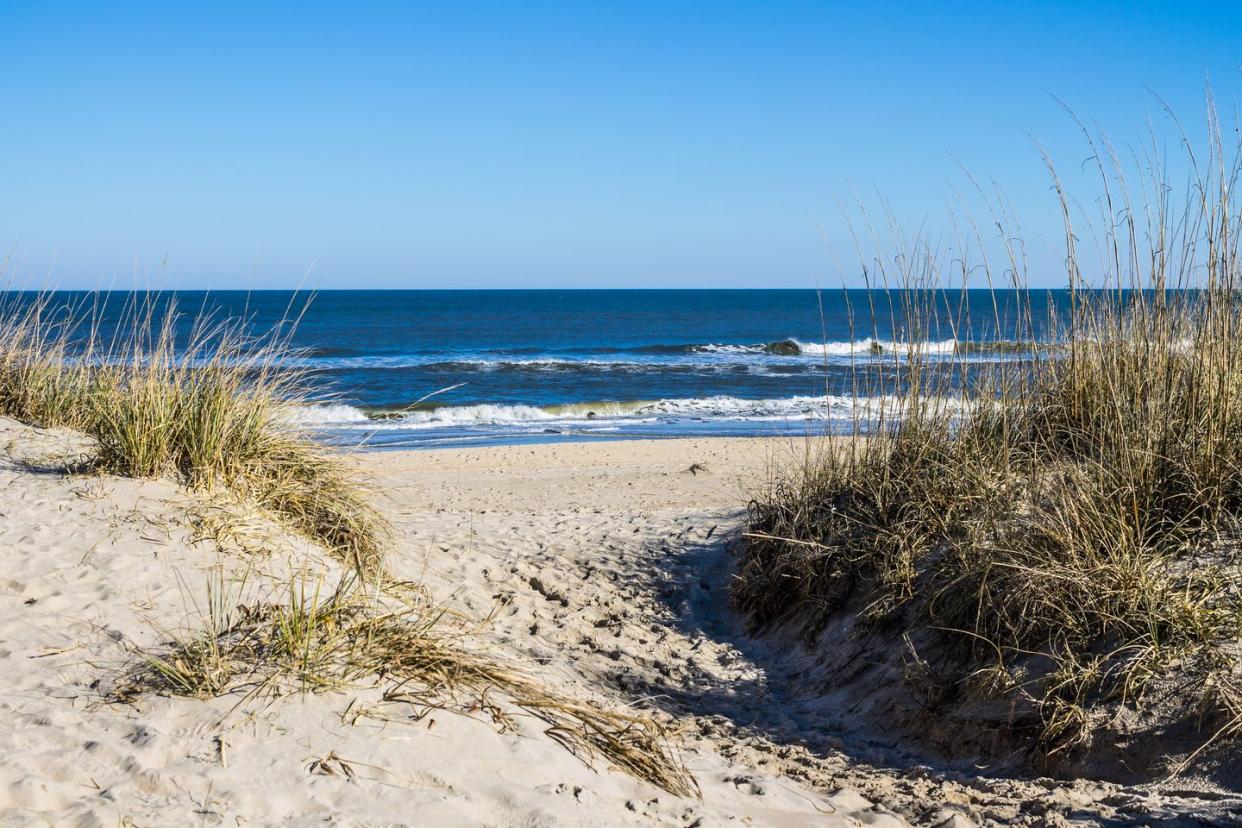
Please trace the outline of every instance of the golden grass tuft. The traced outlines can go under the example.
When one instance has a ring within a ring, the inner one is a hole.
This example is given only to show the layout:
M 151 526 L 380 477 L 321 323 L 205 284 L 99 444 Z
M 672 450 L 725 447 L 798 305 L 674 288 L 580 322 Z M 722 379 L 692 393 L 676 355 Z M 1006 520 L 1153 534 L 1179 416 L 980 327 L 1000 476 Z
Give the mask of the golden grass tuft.
M 208 316 L 195 319 L 179 342 L 176 303 L 151 295 L 132 296 L 120 311 L 116 331 L 105 338 L 99 325 L 106 298 L 100 294 L 59 306 L 51 295 L 34 297 L 11 296 L 0 305 L 0 413 L 33 425 L 70 427 L 84 432 L 96 440 L 95 466 L 102 471 L 133 477 L 172 475 L 193 488 L 223 486 L 267 509 L 290 527 L 320 543 L 365 574 L 378 570 L 386 524 L 368 503 L 364 487 L 334 454 L 299 431 L 291 422 L 291 409 L 305 401 L 305 376 L 290 366 L 289 324 L 262 335 L 252 336 L 243 320 L 212 321 Z
M 240 604 L 228 614 L 215 609 L 202 634 L 169 641 L 162 649 L 146 654 L 125 677 L 115 696 L 122 702 L 150 692 L 205 698 L 239 690 L 249 699 L 364 686 L 380 687 L 383 704 L 464 711 L 485 709 L 504 727 L 507 716 L 491 698 L 498 694 L 547 725 L 547 734 L 588 764 L 600 757 L 612 766 L 678 796 L 698 796 L 698 784 L 669 746 L 669 732 L 650 716 L 609 710 L 551 692 L 521 672 L 471 650 L 463 640 L 467 632 L 447 619 L 444 610 L 428 605 L 417 589 L 396 583 L 385 591 L 405 600 L 382 601 L 377 593 L 363 594 L 350 582 L 325 593 L 319 583 L 296 577 L 287 585 L 285 601 Z
M 1095 733 L 1126 710 L 1167 722 L 1196 720 L 1205 746 L 1242 730 L 1237 639 L 1242 626 L 1239 556 L 1242 518 L 1242 264 L 1237 246 L 1242 214 L 1236 188 L 1242 145 L 1227 153 L 1215 131 L 1205 158 L 1189 157 L 1193 176 L 1184 208 L 1175 212 L 1162 166 L 1146 166 L 1136 187 L 1106 141 L 1091 140 L 1103 192 L 1092 202 L 1101 206 L 1100 272 L 1090 281 L 1081 269 L 1074 209 L 1052 170 L 1065 222 L 1069 311 L 1036 320 L 1031 292 L 1022 292 L 1009 331 L 997 313 L 994 330 L 1016 343 L 1009 360 L 983 368 L 961 358 L 964 348 L 940 363 L 917 348 L 856 369 L 857 391 L 894 400 L 886 411 L 856 427 L 842 444 L 774 474 L 771 487 L 751 504 L 746 545 L 739 561 L 733 599 L 754 625 L 794 624 L 813 642 L 829 618 L 858 612 L 869 630 L 937 636 L 949 660 L 948 676 L 958 692 L 997 696 L 1027 705 L 1039 720 L 1033 748 L 1042 761 L 1090 753 Z M 948 328 L 960 339 L 970 336 L 961 318 L 949 315 L 951 274 L 972 272 L 975 265 L 921 238 L 897 242 L 904 255 L 863 263 L 888 294 L 910 341 L 931 340 Z M 1003 205 L 992 213 L 1012 285 L 1025 291 L 1024 249 Z M 1153 691 L 1186 682 L 1173 706 Z M 1147 203 L 1130 204 L 1130 191 L 1156 194 Z M 968 247 L 985 250 L 991 240 L 976 232 Z M 993 291 L 994 307 L 1014 299 Z

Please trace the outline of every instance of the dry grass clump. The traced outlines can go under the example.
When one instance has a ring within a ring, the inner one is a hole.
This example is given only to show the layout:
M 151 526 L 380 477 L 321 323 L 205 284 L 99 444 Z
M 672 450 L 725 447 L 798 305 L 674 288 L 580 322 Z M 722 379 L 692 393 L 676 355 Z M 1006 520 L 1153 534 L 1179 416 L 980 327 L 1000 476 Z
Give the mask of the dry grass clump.
M 38 427 L 80 427 L 88 420 L 88 406 L 84 404 L 90 387 L 90 367 L 83 361 L 69 359 L 69 344 L 79 332 L 81 317 L 76 306 L 55 308 L 45 299 L 25 305 L 11 299 L 0 302 L 0 413 Z
M 1143 191 L 1157 194 L 1149 204 L 1129 204 L 1123 170 L 1106 143 L 1096 144 L 1106 229 L 1100 246 L 1101 275 L 1091 287 L 1080 270 L 1071 202 L 1063 195 L 1070 297 L 1066 313 L 1034 327 L 1029 306 L 1012 315 L 1013 340 L 1033 343 L 999 365 L 978 368 L 961 359 L 938 365 L 914 349 L 897 366 L 863 367 L 859 386 L 893 395 L 899 401 L 874 422 L 860 423 L 847 443 L 775 476 L 771 489 L 751 504 L 748 536 L 733 594 L 738 606 L 755 624 L 794 623 L 812 640 L 836 613 L 858 612 L 871 630 L 939 640 L 954 698 L 978 695 L 1005 698 L 1037 719 L 1034 747 L 1041 760 L 1087 754 L 1097 733 L 1129 715 L 1170 724 L 1193 721 L 1200 747 L 1221 743 L 1242 727 L 1238 642 L 1242 619 L 1238 549 L 1242 534 L 1242 264 L 1236 243 L 1242 215 L 1235 189 L 1239 163 L 1214 140 L 1204 168 L 1191 153 L 1195 176 L 1185 210 L 1173 213 L 1163 177 L 1144 178 Z M 916 243 L 895 281 L 916 288 L 897 297 L 912 341 L 927 338 L 943 320 L 945 266 L 932 246 Z M 998 221 L 1017 287 L 1024 280 L 1017 237 Z
M 304 400 L 304 376 L 288 367 L 291 350 L 286 329 L 252 337 L 243 320 L 214 321 L 200 316 L 178 342 L 176 307 L 153 296 L 133 297 L 121 311 L 113 333 L 101 333 L 102 294 L 68 305 L 54 304 L 54 297 L 10 297 L 0 305 L 0 413 L 33 425 L 74 427 L 97 441 L 95 464 L 101 471 L 144 478 L 168 473 L 193 487 L 225 486 L 261 505 L 291 527 L 322 544 L 363 571 L 373 571 L 379 564 L 384 522 L 364 498 L 364 489 L 335 456 L 300 433 L 291 423 L 290 410 Z
M 379 686 L 384 704 L 486 711 L 504 728 L 507 714 L 490 697 L 499 694 L 548 725 L 547 733 L 585 762 L 601 757 L 615 767 L 678 796 L 698 796 L 698 784 L 669 746 L 667 730 L 649 716 L 611 711 L 553 693 L 522 673 L 471 650 L 463 640 L 468 632 L 418 596 L 418 590 L 389 584 L 387 592 L 404 595 L 404 601 L 386 601 L 358 592 L 350 583 L 324 594 L 317 583 L 294 579 L 283 602 L 257 602 L 226 611 L 215 601 L 203 634 L 172 641 L 160 651 L 148 653 L 126 677 L 116 695 L 123 702 L 147 691 L 209 699 L 236 690 L 251 698 L 365 686 Z

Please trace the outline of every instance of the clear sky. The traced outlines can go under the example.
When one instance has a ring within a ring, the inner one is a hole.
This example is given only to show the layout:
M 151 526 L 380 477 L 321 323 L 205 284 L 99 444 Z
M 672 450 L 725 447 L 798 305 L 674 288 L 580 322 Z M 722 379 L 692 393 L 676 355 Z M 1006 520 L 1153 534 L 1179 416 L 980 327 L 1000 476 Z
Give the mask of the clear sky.
M 1141 139 L 1155 89 L 1189 122 L 1202 118 L 1204 85 L 1209 76 L 1223 107 L 1232 106 L 1242 67 L 1242 4 L 1230 2 L 936 3 L 524 2 L 209 4 L 0 2 L 0 246 L 9 253 L 8 280 L 30 285 L 201 287 L 806 287 L 842 278 L 823 241 L 845 242 L 838 203 L 852 192 L 883 193 L 903 221 L 937 223 L 958 164 L 1003 183 L 1034 246 L 1055 244 L 1054 204 L 1031 135 L 1045 143 L 1073 174 L 1088 154 L 1053 94 L 1124 142 Z

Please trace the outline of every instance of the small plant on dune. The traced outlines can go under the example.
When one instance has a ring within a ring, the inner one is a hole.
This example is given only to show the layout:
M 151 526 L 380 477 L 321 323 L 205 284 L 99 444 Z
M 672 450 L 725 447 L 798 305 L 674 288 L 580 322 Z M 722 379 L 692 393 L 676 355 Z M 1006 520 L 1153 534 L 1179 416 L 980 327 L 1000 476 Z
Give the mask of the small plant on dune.
M 292 426 L 290 411 L 305 400 L 305 376 L 288 365 L 296 353 L 289 344 L 289 325 L 260 336 L 251 336 L 243 319 L 214 322 L 206 315 L 195 320 L 183 342 L 178 340 L 176 304 L 145 295 L 132 297 L 122 310 L 114 332 L 105 338 L 99 323 L 105 297 L 58 306 L 50 296 L 12 297 L 0 305 L 0 413 L 39 426 L 63 426 L 81 430 L 97 440 L 96 466 L 103 471 L 139 478 L 170 474 L 195 487 L 224 486 L 264 507 L 296 530 L 320 542 L 361 571 L 370 573 L 379 567 L 384 522 L 367 502 L 364 489 L 337 457 Z
M 981 692 L 1024 702 L 1036 719 L 1034 746 L 1042 762 L 1082 754 L 1121 708 L 1202 727 L 1200 747 L 1171 771 L 1242 729 L 1237 637 L 1242 621 L 1237 550 L 1242 537 L 1242 265 L 1237 246 L 1242 214 L 1235 189 L 1242 152 L 1226 153 L 1215 130 L 1207 158 L 1188 157 L 1194 176 L 1184 210 L 1174 211 L 1162 168 L 1147 166 L 1141 180 L 1149 203 L 1131 204 L 1125 168 L 1106 141 L 1092 143 L 1102 186 L 1101 272 L 1091 281 L 1081 272 L 1072 202 L 1052 169 L 1065 223 L 1068 310 L 1035 326 L 1030 303 L 1010 315 L 1016 347 L 1005 361 L 980 368 L 961 358 L 965 348 L 939 363 L 915 346 L 876 369 L 860 366 L 858 387 L 893 399 L 888 409 L 855 428 L 852 438 L 774 476 L 772 487 L 753 502 L 733 598 L 755 625 L 794 623 L 811 642 L 837 613 L 857 612 L 870 629 L 934 634 L 950 654 L 950 678 L 959 693 Z M 900 284 L 893 302 L 913 344 L 948 326 L 962 338 L 961 319 L 945 318 L 949 265 L 934 245 L 919 238 L 891 263 L 863 263 L 882 285 Z M 995 222 L 1015 288 L 1025 288 L 1022 249 L 1001 208 Z M 1178 709 L 1156 709 L 1173 697 Z M 1157 700 L 1156 689 L 1178 690 Z
M 551 692 L 527 675 L 472 650 L 465 641 L 468 631 L 443 609 L 430 604 L 416 585 L 392 584 L 362 592 L 353 577 L 327 591 L 320 582 L 296 576 L 285 585 L 283 601 L 240 604 L 229 613 L 215 613 L 200 634 L 170 639 L 162 648 L 144 654 L 115 691 L 116 701 L 127 701 L 148 692 L 204 698 L 241 690 L 246 698 L 277 698 L 289 694 L 368 686 L 378 688 L 382 705 L 406 705 L 422 710 L 441 707 L 462 711 L 485 710 L 503 727 L 508 719 L 491 697 L 498 694 L 548 726 L 547 734 L 588 764 L 596 758 L 678 796 L 698 796 L 697 782 L 670 747 L 667 730 L 650 716 L 613 711 Z

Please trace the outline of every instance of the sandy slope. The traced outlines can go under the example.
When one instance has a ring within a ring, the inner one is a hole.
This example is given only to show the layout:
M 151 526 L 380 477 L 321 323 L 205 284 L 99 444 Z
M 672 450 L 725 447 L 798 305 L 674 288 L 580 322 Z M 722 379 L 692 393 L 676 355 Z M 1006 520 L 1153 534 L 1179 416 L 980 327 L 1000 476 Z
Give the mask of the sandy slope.
M 63 457 L 83 448 L 70 434 L 40 433 L 0 420 L 0 551 L 5 557 L 0 593 L 0 824 L 143 825 L 220 824 L 490 825 L 739 824 L 846 825 L 852 812 L 871 825 L 898 824 L 853 792 L 808 789 L 731 763 L 712 751 L 688 757 L 704 781 L 704 802 L 676 798 L 607 768 L 591 770 L 542 733 L 537 721 L 519 718 L 517 732 L 499 733 L 490 721 L 441 711 L 414 724 L 377 713 L 343 723 L 341 715 L 353 701 L 355 713 L 379 701 L 365 690 L 289 699 L 259 710 L 231 696 L 207 702 L 153 697 L 132 705 L 106 704 L 104 693 L 137 647 L 154 645 L 165 630 L 199 626 L 211 573 L 222 567 L 231 599 L 253 598 L 270 573 L 278 579 L 291 564 L 309 557 L 313 567 L 330 572 L 333 566 L 299 543 L 286 543 L 269 558 L 223 554 L 210 543 L 195 544 L 185 514 L 190 499 L 167 483 L 66 476 Z M 426 507 L 435 521 L 401 519 L 401 553 L 392 565 L 427 571 L 429 581 L 453 585 L 463 606 L 485 610 L 501 590 L 487 570 L 479 537 L 501 513 L 490 509 L 471 540 L 469 510 L 465 505 L 451 489 L 437 486 L 441 500 Z M 567 665 L 530 663 L 550 684 L 567 686 L 583 697 L 599 696 Z M 563 468 L 540 497 L 554 500 L 575 488 L 573 469 Z M 476 499 L 480 512 L 497 495 L 464 481 L 457 491 Z M 496 624 L 502 638 L 516 615 L 507 610 Z M 397 471 L 389 458 L 377 464 L 385 475 Z M 444 557 L 428 562 L 423 555 L 430 547 Z M 552 538 L 555 521 L 535 533 Z M 567 504 L 559 513 L 570 517 L 580 506 Z M 450 549 L 429 546 L 422 533 Z M 402 488 L 396 501 L 418 495 Z
M 436 711 L 416 722 L 366 688 L 257 705 L 234 696 L 207 701 L 148 697 L 133 705 L 106 704 L 106 693 L 137 647 L 154 646 L 169 630 L 200 625 L 209 583 L 221 582 L 230 602 L 255 599 L 295 568 L 331 581 L 336 569 L 312 548 L 254 524 L 262 556 L 195 540 L 188 515 L 204 505 L 167 483 L 66 476 L 63 458 L 83 448 L 71 435 L 39 433 L 0 419 L 0 699 L 0 824 L 7 825 L 592 825 L 960 825 L 990 821 L 1029 825 L 1083 823 L 1144 824 L 1160 819 L 1221 818 L 1211 803 L 1175 800 L 1104 785 L 987 780 L 919 765 L 897 746 L 848 731 L 800 686 L 808 656 L 789 643 L 750 640 L 728 612 L 729 545 L 748 488 L 759 479 L 768 454 L 795 448 L 776 440 L 691 440 L 551 445 L 364 455 L 357 460 L 393 521 L 397 536 L 388 568 L 395 577 L 417 580 L 471 618 L 490 618 L 477 639 L 493 654 L 522 667 L 561 692 L 608 706 L 639 706 L 682 727 L 681 751 L 702 786 L 703 800 L 677 798 L 606 767 L 588 768 L 542 732 L 540 722 L 519 715 L 516 729 L 501 733 L 486 717 Z

